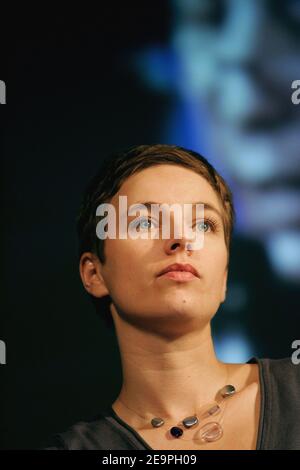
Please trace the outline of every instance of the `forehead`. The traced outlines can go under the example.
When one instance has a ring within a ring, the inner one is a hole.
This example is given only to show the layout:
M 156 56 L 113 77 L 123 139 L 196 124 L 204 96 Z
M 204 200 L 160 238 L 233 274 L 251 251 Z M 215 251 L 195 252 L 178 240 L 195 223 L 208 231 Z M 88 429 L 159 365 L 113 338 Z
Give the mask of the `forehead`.
M 178 204 L 202 202 L 210 204 L 221 210 L 221 205 L 218 197 L 215 191 L 204 177 L 192 170 L 176 164 L 158 164 L 142 170 L 132 175 L 125 180 L 118 192 L 112 199 L 112 203 L 117 202 L 118 195 L 127 195 L 129 205 L 143 201 L 155 201 L 159 203 Z

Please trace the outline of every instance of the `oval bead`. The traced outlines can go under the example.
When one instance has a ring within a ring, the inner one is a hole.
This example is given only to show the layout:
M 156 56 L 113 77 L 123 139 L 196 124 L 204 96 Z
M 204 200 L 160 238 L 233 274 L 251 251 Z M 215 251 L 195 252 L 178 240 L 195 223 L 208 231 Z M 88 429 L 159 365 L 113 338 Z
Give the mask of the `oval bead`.
M 214 415 L 218 414 L 221 410 L 220 406 L 216 404 L 216 405 L 213 406 L 207 410 L 207 413 L 210 415 Z
M 227 384 L 229 385 L 224 386 L 220 391 L 222 397 L 225 398 L 234 394 L 236 391 L 235 387 L 233 385 Z
M 164 420 L 161 418 L 153 418 L 151 421 L 152 426 L 155 427 L 159 427 L 163 425 L 164 424 Z
M 186 428 L 189 428 L 199 423 L 197 416 L 195 415 L 185 418 L 182 422 L 183 424 Z
M 216 441 L 221 438 L 223 434 L 223 430 L 220 424 L 216 422 L 210 422 L 206 424 L 200 429 L 200 437 L 203 442 L 212 442 Z

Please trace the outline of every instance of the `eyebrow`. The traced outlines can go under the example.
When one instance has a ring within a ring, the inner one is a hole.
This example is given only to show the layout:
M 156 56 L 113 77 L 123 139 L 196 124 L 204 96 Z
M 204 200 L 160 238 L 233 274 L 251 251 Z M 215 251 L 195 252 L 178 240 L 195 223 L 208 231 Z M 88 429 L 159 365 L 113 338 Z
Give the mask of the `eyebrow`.
M 199 202 L 191 203 L 192 204 L 202 204 L 204 205 L 204 209 L 207 210 L 215 212 L 220 218 L 222 221 L 223 219 L 223 218 L 220 212 L 216 207 L 209 203 L 208 202 L 198 201 Z M 147 201 L 143 202 L 138 202 L 131 204 L 137 209 L 138 209 L 140 205 L 142 209 L 142 206 L 144 206 L 149 210 L 147 211 L 151 210 L 151 205 L 154 204 L 158 204 L 158 205 L 162 204 L 162 203 L 150 201 Z

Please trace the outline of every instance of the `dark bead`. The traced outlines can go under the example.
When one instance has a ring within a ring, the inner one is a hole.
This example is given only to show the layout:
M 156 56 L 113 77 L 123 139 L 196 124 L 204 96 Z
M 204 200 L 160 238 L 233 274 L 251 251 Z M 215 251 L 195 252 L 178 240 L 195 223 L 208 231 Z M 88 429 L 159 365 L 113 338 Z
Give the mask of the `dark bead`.
M 172 427 L 170 430 L 171 435 L 177 438 L 178 438 L 183 435 L 183 430 L 181 428 L 174 426 L 176 427 Z
M 197 424 L 198 424 L 198 419 L 196 415 L 192 415 L 194 416 L 187 417 L 182 421 L 183 425 L 187 428 L 189 428 Z
M 236 392 L 236 390 L 234 386 L 229 384 L 222 388 L 220 392 L 221 392 L 222 397 L 225 398 L 232 395 Z
M 159 427 L 163 425 L 164 424 L 164 420 L 163 419 L 158 417 L 159 418 L 155 417 L 157 418 L 153 418 L 151 421 L 152 426 L 155 427 Z

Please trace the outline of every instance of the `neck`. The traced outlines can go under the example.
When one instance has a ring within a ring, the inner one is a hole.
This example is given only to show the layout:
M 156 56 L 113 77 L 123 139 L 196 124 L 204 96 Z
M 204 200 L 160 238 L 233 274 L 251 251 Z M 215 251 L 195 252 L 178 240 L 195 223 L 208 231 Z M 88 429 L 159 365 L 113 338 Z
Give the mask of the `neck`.
M 114 316 L 122 363 L 123 383 L 119 396 L 113 405 L 116 411 L 121 410 L 123 415 L 129 415 L 132 423 L 141 423 L 141 416 L 150 421 L 155 416 L 176 421 L 180 418 L 192 415 L 204 405 L 214 402 L 218 391 L 226 384 L 226 380 L 230 380 L 228 365 L 219 361 L 215 354 L 211 333 L 211 328 L 209 323 L 197 329 L 192 329 L 183 335 L 172 338 L 159 335 L 134 326 L 118 316 Z

